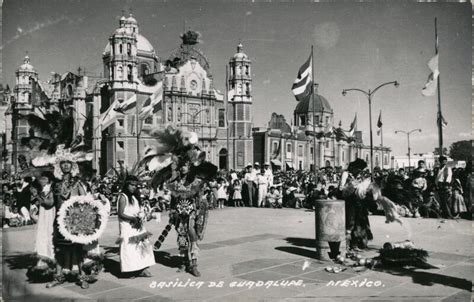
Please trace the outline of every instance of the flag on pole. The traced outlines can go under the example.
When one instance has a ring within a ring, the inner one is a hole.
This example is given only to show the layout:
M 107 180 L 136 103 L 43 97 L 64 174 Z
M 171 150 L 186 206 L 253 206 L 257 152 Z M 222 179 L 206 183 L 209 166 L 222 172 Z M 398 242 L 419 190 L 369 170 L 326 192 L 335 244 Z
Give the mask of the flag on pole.
M 381 127 L 383 126 L 381 115 L 381 111 L 380 111 L 378 120 L 377 125 L 377 126 L 379 129 L 377 131 L 377 135 L 380 135 L 381 131 Z
M 117 101 L 114 101 L 109 107 L 106 111 L 101 114 L 99 120 L 99 126 L 100 124 L 102 128 L 102 132 L 104 130 L 114 123 L 116 119 L 118 113 L 119 112 L 115 110 L 115 106 L 117 105 Z
M 46 120 L 45 116 L 46 112 L 46 109 L 44 107 L 40 106 L 35 106 L 33 111 L 33 115 L 34 115 L 43 120 Z
M 350 126 L 349 135 L 349 137 L 352 137 L 354 135 L 356 127 L 357 127 L 357 114 L 356 114 L 353 121 Z
M 428 66 L 430 68 L 431 72 L 428 78 L 427 82 L 422 90 L 422 95 L 427 96 L 432 96 L 435 94 L 437 87 L 437 80 L 440 73 L 439 70 L 438 60 L 439 58 L 439 54 L 437 54 L 429 61 Z
M 128 111 L 136 107 L 137 103 L 137 95 L 135 94 L 132 96 L 127 100 L 123 102 L 117 104 L 117 105 L 114 109 L 114 110 L 124 114 Z
M 301 101 L 309 97 L 313 91 L 312 65 L 312 56 L 310 55 L 306 62 L 299 69 L 297 77 L 294 82 L 292 86 L 292 91 L 297 101 Z
M 447 128 L 448 123 L 447 122 L 444 118 L 445 117 L 441 115 L 443 114 L 439 114 L 438 121 L 438 125 L 441 122 L 441 125 L 443 129 Z M 439 117 L 441 117 L 441 121 L 439 122 Z
M 163 91 L 163 82 L 161 81 L 156 84 L 154 91 L 151 96 L 147 98 L 139 114 L 139 118 L 142 120 L 146 119 L 146 118 L 162 109 Z

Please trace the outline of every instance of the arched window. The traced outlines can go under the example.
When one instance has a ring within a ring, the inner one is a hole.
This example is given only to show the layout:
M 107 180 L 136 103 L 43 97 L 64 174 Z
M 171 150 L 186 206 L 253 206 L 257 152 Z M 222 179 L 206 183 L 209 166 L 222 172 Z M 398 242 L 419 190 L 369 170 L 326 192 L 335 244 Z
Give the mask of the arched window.
M 249 65 L 246 65 L 245 68 L 245 73 L 248 77 L 250 74 L 250 70 Z
M 249 96 L 250 96 L 250 83 L 246 83 L 246 95 Z
M 131 47 L 131 43 L 127 43 L 127 53 L 130 57 L 132 54 Z
M 117 71 L 117 76 L 118 80 L 122 80 L 123 78 L 123 68 L 122 66 L 118 66 Z
M 70 97 L 74 94 L 73 93 L 72 85 L 68 85 L 67 88 L 68 97 Z
M 119 54 L 122 54 L 123 52 L 123 48 L 122 44 L 119 44 Z
M 149 75 L 149 68 L 148 64 L 141 64 L 141 73 L 142 77 L 145 77 L 148 73 Z

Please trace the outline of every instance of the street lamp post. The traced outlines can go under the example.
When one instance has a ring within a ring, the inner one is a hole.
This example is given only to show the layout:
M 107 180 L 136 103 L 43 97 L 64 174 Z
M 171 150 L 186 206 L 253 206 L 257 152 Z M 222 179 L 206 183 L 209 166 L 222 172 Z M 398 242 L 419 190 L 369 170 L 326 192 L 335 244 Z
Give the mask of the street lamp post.
M 370 166 L 371 178 L 373 178 L 373 143 L 372 122 L 372 115 L 371 111 L 372 97 L 380 88 L 387 85 L 392 84 L 396 87 L 400 86 L 399 85 L 398 81 L 390 81 L 392 82 L 387 82 L 380 85 L 374 89 L 372 90 L 365 91 L 361 89 L 355 88 L 347 89 L 343 89 L 342 94 L 344 96 L 346 96 L 347 92 L 352 91 L 357 91 L 362 93 L 367 96 L 369 105 L 369 117 L 370 139 Z
M 411 163 L 411 156 L 410 139 L 410 134 L 417 131 L 421 133 L 422 130 L 418 128 L 409 131 L 397 130 L 396 129 L 395 134 L 399 133 L 403 133 L 407 135 L 408 151 L 408 169 L 410 169 Z

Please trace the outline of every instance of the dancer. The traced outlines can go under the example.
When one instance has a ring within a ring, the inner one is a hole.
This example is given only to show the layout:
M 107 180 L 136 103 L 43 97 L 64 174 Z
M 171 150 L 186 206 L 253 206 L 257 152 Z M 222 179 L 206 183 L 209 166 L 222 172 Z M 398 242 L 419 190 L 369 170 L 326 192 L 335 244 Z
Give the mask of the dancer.
M 149 272 L 148 268 L 156 263 L 155 262 L 152 245 L 149 240 L 151 233 L 147 232 L 144 226 L 144 222 L 145 218 L 138 188 L 139 180 L 135 175 L 130 175 L 126 178 L 121 192 L 118 198 L 118 212 L 120 232 L 120 264 L 122 273 L 130 273 L 132 277 L 150 277 L 153 275 Z
M 197 277 L 201 275 L 197 267 L 199 251 L 198 241 L 203 239 L 208 217 L 209 206 L 206 198 L 202 196 L 205 183 L 215 177 L 217 172 L 217 167 L 205 161 L 205 152 L 201 152 L 197 145 L 198 140 L 197 134 L 176 129 L 170 126 L 164 130 L 153 131 L 151 135 L 157 139 L 159 145 L 146 151 L 142 164 L 147 164 L 149 171 L 154 169 L 155 173 L 151 182 L 155 188 L 165 182 L 172 195 L 170 215 L 170 224 L 165 228 L 155 245 L 156 249 L 160 247 L 173 225 L 178 233 L 177 241 L 179 250 L 182 257 L 182 263 L 178 271 L 186 271 Z
M 35 249 L 38 259 L 37 263 L 30 273 L 36 275 L 36 279 L 40 277 L 38 275 L 46 276 L 54 270 L 54 265 L 55 258 L 53 242 L 53 229 L 56 212 L 54 205 L 54 199 L 52 187 L 55 177 L 51 172 L 46 171 L 41 174 L 39 181 L 42 186 L 42 190 L 39 196 L 39 211 L 35 244 Z
M 369 212 L 376 212 L 378 202 L 384 210 L 387 222 L 391 222 L 396 221 L 401 223 L 397 213 L 395 204 L 386 197 L 381 195 L 380 190 L 375 183 L 371 183 L 370 174 L 366 169 L 368 164 L 363 159 L 357 159 L 350 163 L 347 170 L 343 172 L 339 186 L 342 196 L 345 200 L 346 228 L 346 233 L 348 241 L 348 248 L 356 250 L 359 249 L 366 249 L 369 241 L 373 239 L 373 235 L 371 231 L 369 219 Z

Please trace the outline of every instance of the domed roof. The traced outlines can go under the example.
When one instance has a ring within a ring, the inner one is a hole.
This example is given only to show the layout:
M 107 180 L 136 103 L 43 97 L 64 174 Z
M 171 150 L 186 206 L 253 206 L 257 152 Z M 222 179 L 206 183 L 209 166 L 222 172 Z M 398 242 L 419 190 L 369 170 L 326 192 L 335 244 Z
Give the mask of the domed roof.
M 141 34 L 137 34 L 137 50 L 140 51 L 154 52 L 154 49 L 150 42 L 143 36 Z
M 27 54 L 24 59 L 24 63 L 21 65 L 20 66 L 18 70 L 21 71 L 28 71 L 33 72 L 35 71 L 33 66 L 31 65 L 29 56 Z
M 130 23 L 137 24 L 137 20 L 135 19 L 131 13 L 130 14 L 128 18 L 127 17 L 127 22 Z
M 298 103 L 294 111 L 294 113 L 299 114 L 303 114 L 311 112 L 332 112 L 332 109 L 327 99 L 320 95 L 316 94 L 315 93 L 314 99 L 315 111 L 313 107 L 313 102 L 311 97 L 299 102 Z
M 114 33 L 115 34 L 127 34 L 127 29 L 124 27 L 120 27 L 116 29 Z
M 233 59 L 238 60 L 248 60 L 248 56 L 244 53 L 243 52 L 243 47 L 242 43 L 239 43 L 238 47 L 237 45 L 237 52 L 233 57 Z
M 150 42 L 143 36 L 140 34 L 136 34 L 137 42 L 137 51 L 142 52 L 154 52 L 154 49 Z M 110 41 L 106 46 L 104 50 L 104 54 L 110 53 L 111 51 Z M 118 28 L 116 32 L 117 34 L 117 31 L 122 29 L 127 30 L 124 28 Z

